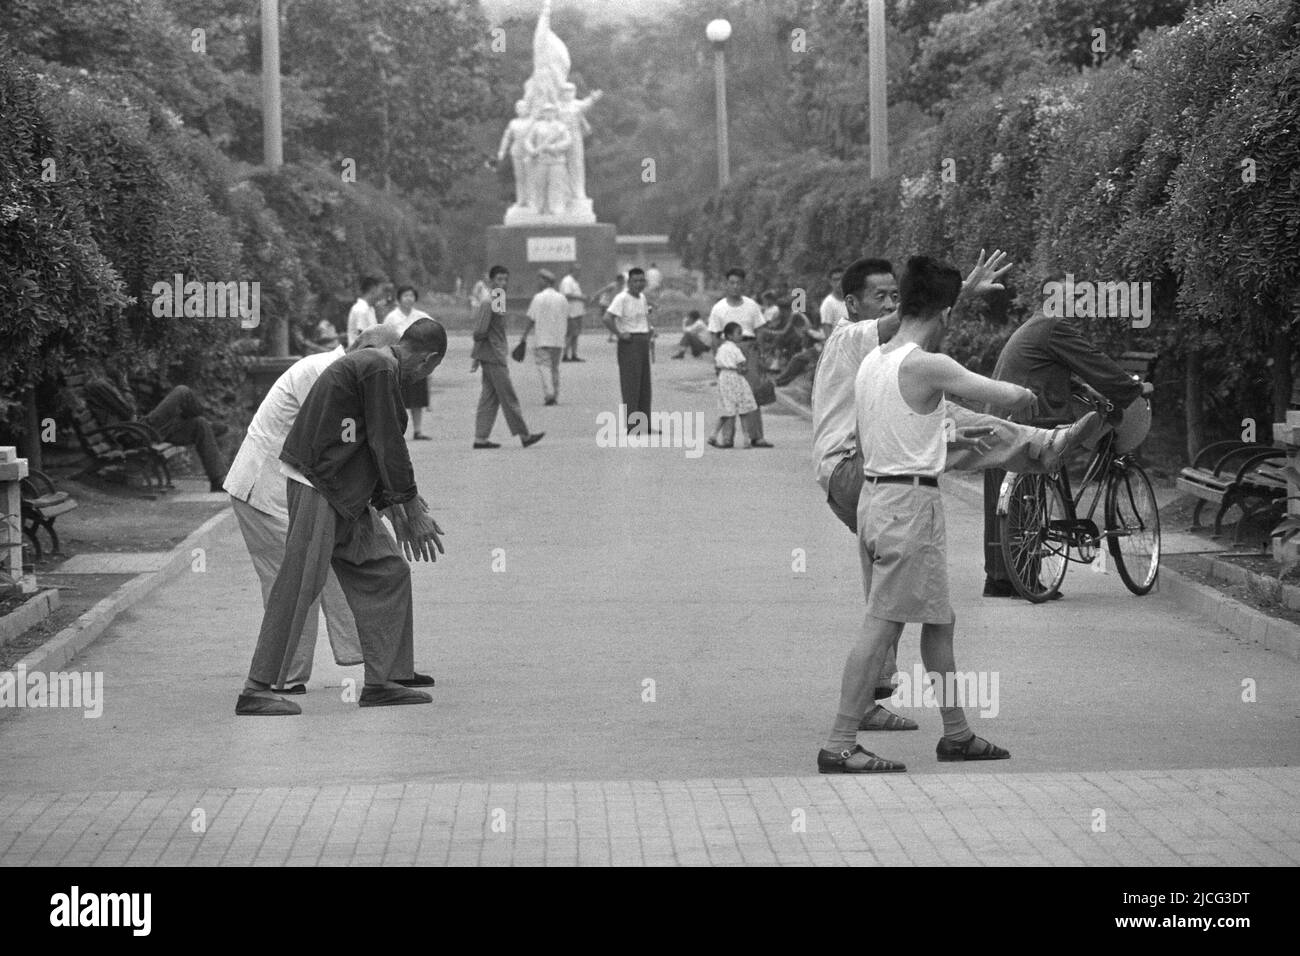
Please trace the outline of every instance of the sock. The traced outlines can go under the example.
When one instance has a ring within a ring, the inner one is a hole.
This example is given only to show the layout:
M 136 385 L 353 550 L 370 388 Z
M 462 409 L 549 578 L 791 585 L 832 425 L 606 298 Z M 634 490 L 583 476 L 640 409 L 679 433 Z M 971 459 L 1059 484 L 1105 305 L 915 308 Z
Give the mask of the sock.
M 963 707 L 941 707 L 940 712 L 944 730 L 943 737 L 957 743 L 962 743 L 974 736 L 966 721 Z
M 837 754 L 852 750 L 856 744 L 856 733 L 862 718 L 849 715 L 837 714 L 835 720 L 832 731 L 825 748 Z
M 250 678 L 245 681 L 244 690 L 247 691 L 269 691 L 271 688 L 271 684 L 259 682 Z

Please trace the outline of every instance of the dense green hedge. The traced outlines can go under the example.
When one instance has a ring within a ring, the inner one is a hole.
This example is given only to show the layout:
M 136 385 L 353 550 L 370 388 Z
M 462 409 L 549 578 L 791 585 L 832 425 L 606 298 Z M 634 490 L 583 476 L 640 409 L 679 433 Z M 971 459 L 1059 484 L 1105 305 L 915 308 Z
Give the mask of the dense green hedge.
M 40 416 L 52 413 L 48 397 L 64 372 L 103 359 L 158 390 L 183 382 L 196 387 L 233 413 L 235 388 L 243 375 L 240 340 L 254 335 L 265 348 L 275 323 L 324 316 L 340 322 L 354 298 L 357 276 L 368 272 L 428 287 L 442 260 L 446 245 L 431 217 L 401 193 L 343 181 L 340 174 L 300 164 L 262 175 L 227 158 L 206 135 L 188 128 L 149 90 L 123 74 L 90 75 L 86 71 L 33 61 L 0 46 L 0 330 L 0 430 L 11 437 L 21 433 L 24 396 L 34 389 L 43 401 Z M 243 330 L 235 319 L 154 316 L 152 287 L 180 272 L 189 280 L 260 282 L 261 325 L 254 333 Z
M 1243 416 L 1267 422 L 1284 410 L 1291 388 L 1300 300 L 1300 6 L 1286 0 L 1228 0 L 1155 35 L 1126 61 L 1108 63 L 1100 69 L 1021 76 L 995 94 L 982 93 L 949 103 L 934 128 L 901 149 L 894 174 L 870 181 L 863 163 L 809 158 L 748 170 L 677 228 L 689 264 L 715 274 L 733 263 L 796 285 L 815 282 L 827 264 L 865 253 L 899 257 L 925 251 L 968 266 L 980 248 L 1006 248 L 1016 263 L 1006 299 L 955 324 L 947 346 L 962 359 L 983 367 L 1009 329 L 996 323 L 1002 307 L 1016 321 L 1041 308 L 1043 280 L 1066 271 L 1081 279 L 1151 282 L 1155 308 L 1150 328 L 1138 331 L 1115 319 L 1092 320 L 1092 333 L 1105 349 L 1148 348 L 1161 352 L 1165 402 L 1185 402 L 1187 445 L 1198 448 L 1210 432 L 1238 431 Z

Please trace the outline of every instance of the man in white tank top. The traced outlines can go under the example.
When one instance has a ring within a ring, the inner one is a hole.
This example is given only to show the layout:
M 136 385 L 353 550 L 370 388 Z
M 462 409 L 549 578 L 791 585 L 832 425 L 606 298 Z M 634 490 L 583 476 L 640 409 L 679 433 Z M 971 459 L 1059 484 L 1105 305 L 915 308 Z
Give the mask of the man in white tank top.
M 849 319 L 838 322 L 823 350 L 812 393 L 814 463 L 819 484 L 826 493 L 828 507 L 856 538 L 856 513 L 863 481 L 862 453 L 858 442 L 854 384 L 863 359 L 883 341 L 889 341 L 899 328 L 898 289 L 891 264 L 884 259 L 864 258 L 854 261 L 842 275 L 841 284 Z M 972 411 L 948 401 L 945 415 L 955 423 L 955 433 L 949 435 L 945 470 L 975 470 L 992 468 L 1035 473 L 1054 471 L 1062 456 L 1092 436 L 1101 420 L 1095 413 L 1068 428 L 1040 429 Z M 883 705 L 893 694 L 892 678 L 897 669 L 893 651 L 886 658 L 874 692 L 877 705 L 867 712 L 860 731 L 894 731 L 919 729 L 915 721 L 889 711 Z M 982 249 L 957 299 L 1004 290 L 999 280 L 1011 267 L 1004 252 L 995 249 L 986 257 Z
M 892 340 L 865 358 L 854 383 L 864 478 L 857 514 L 859 546 L 867 605 L 861 637 L 848 656 L 843 674 L 840 704 L 828 742 L 817 756 L 821 773 L 901 772 L 905 765 L 879 757 L 856 744 L 856 732 L 873 702 L 875 686 L 885 658 L 908 622 L 921 623 L 921 657 L 927 670 L 942 675 L 934 686 L 944 727 L 936 752 L 940 761 L 1005 759 L 1010 753 L 972 734 L 955 690 L 953 644 L 955 620 L 948 594 L 944 516 L 937 478 L 946 465 L 945 396 L 949 394 L 1013 411 L 1032 409 L 1036 400 L 1031 390 L 974 374 L 946 355 L 938 354 L 945 322 L 963 282 L 957 269 L 926 257 L 911 257 L 900 280 L 900 328 Z

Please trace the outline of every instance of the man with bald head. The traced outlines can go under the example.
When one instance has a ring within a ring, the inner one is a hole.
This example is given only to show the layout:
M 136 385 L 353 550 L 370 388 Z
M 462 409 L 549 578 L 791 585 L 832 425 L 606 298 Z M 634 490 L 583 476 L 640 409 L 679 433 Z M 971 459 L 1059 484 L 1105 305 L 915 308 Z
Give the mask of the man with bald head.
M 414 321 L 393 346 L 356 350 L 326 366 L 303 402 L 279 455 L 286 486 L 288 522 L 285 556 L 271 588 L 250 671 L 235 708 L 238 715 L 284 716 L 302 713 L 297 705 L 273 692 L 272 687 L 284 684 L 296 652 L 298 639 L 332 567 L 355 620 L 366 672 L 360 707 L 432 702 L 430 695 L 397 682 L 413 675 L 413 619 L 410 569 L 406 558 L 434 561 L 442 548 L 440 530 L 419 493 L 403 435 L 407 422 L 400 387 L 428 376 L 441 362 L 448 348 L 445 329 L 432 318 Z M 397 535 L 396 542 L 380 521 L 380 510 L 391 519 Z

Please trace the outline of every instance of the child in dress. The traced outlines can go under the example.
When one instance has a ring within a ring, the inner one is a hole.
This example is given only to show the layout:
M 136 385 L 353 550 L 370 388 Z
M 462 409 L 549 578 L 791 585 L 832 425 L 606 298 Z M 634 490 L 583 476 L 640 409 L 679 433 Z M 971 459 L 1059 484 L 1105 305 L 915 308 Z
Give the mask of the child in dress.
M 713 434 L 707 443 L 716 448 L 732 448 L 734 443 L 730 441 L 723 442 L 718 439 L 726 430 L 732 419 L 739 415 L 742 428 L 749 441 L 749 447 L 773 447 L 762 438 L 754 439 L 756 432 L 754 417 L 759 410 L 751 387 L 743 375 L 747 370 L 746 357 L 738 344 L 744 331 L 738 322 L 728 322 L 723 329 L 724 342 L 717 350 L 715 357 L 720 418 Z

